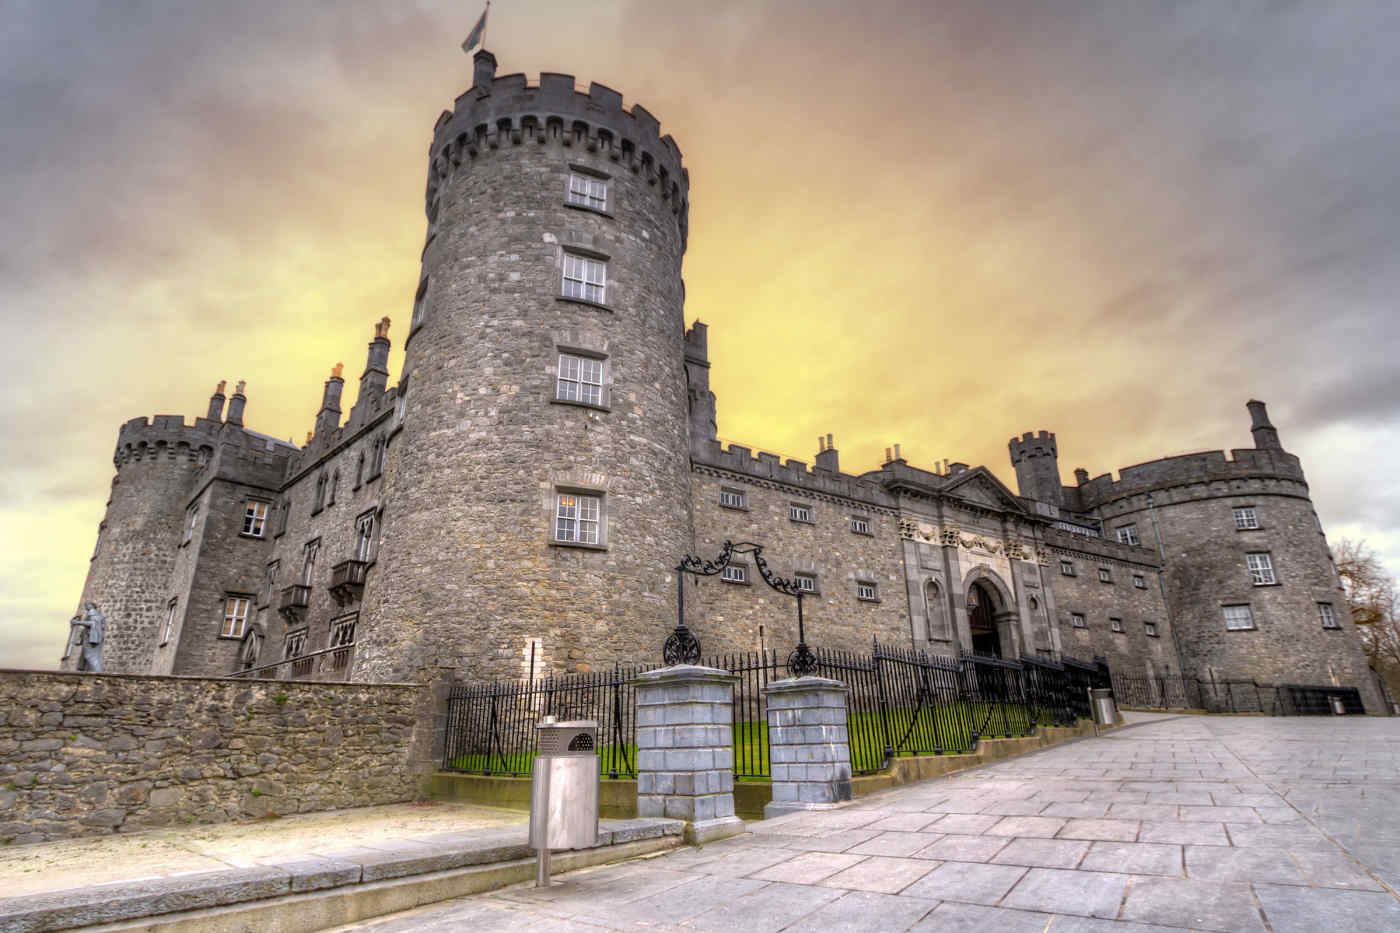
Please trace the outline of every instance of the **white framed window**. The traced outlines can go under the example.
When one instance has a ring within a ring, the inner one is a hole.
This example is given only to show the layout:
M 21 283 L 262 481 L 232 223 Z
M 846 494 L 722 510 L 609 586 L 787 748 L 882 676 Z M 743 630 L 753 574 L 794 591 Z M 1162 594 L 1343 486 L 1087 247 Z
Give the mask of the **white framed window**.
M 1155 638 L 1159 636 L 1157 623 L 1150 621 L 1145 621 L 1144 624 L 1145 634 L 1149 637 Z
M 243 535 L 260 538 L 264 536 L 268 510 L 268 503 L 264 502 L 249 500 L 246 505 L 242 531 Z
M 187 508 L 182 540 L 182 544 L 189 543 L 192 539 L 195 528 L 197 523 L 199 511 L 199 503 L 197 502 L 192 504 Z
M 1223 614 L 1227 630 L 1250 630 L 1255 628 L 1251 607 L 1247 603 L 1237 605 L 1226 605 L 1222 607 Z
M 377 518 L 376 512 L 372 510 L 363 514 L 356 519 L 355 526 L 356 537 L 354 548 L 354 559 L 367 563 L 372 562 L 375 557 Z
M 1237 507 L 1233 509 L 1233 513 L 1235 524 L 1237 530 L 1250 530 L 1260 528 L 1255 507 L 1251 506 L 1244 507 Z
M 556 390 L 556 399 L 598 406 L 603 406 L 603 360 L 566 353 L 560 353 L 558 359 Z
M 1277 584 L 1277 582 L 1271 560 L 1271 556 L 1269 552 L 1247 553 L 1247 565 L 1250 572 L 1253 585 L 1257 586 Z
M 579 173 L 571 173 L 568 184 L 567 203 L 606 212 L 608 205 L 608 180 Z
M 1340 625 L 1333 604 L 1329 603 L 1318 603 L 1319 614 L 1322 628 L 1327 629 L 1340 629 Z
M 555 538 L 559 542 L 590 544 L 600 544 L 601 496 L 571 493 L 560 493 L 556 495 Z
M 1082 613 L 1070 613 L 1072 628 L 1082 629 L 1087 628 L 1086 616 Z
M 562 292 L 565 297 L 581 299 L 599 304 L 605 304 L 606 288 L 606 262 L 589 258 L 575 253 L 565 252 L 562 285 Z
M 178 602 L 178 598 L 172 598 L 169 602 L 167 608 L 167 616 L 162 638 L 159 644 L 164 645 L 168 643 L 172 637 L 176 618 Z
M 1072 577 L 1076 575 L 1073 562 L 1068 560 L 1060 560 L 1060 572 L 1062 576 Z
M 735 583 L 748 583 L 747 566 L 740 564 L 730 563 L 721 570 L 721 579 L 726 582 Z
M 856 588 L 857 599 L 865 601 L 878 601 L 878 588 L 876 583 L 871 581 L 857 581 Z
M 791 521 L 805 523 L 813 523 L 812 512 L 810 505 L 795 502 L 789 504 L 789 516 Z
M 1137 529 L 1135 523 L 1131 523 L 1117 528 L 1117 539 L 1119 543 L 1135 546 L 1139 545 L 1140 541 Z
M 744 510 L 748 508 L 747 503 L 746 493 L 741 490 L 726 488 L 721 488 L 719 501 L 721 506 L 727 508 Z
M 1098 577 L 1101 582 L 1108 583 L 1113 583 L 1111 568 L 1101 567 L 1098 570 Z
M 794 574 L 794 580 L 799 590 L 804 593 L 809 593 L 813 594 L 817 593 L 817 577 L 813 574 L 799 572 Z
M 244 634 L 251 601 L 247 596 L 231 595 L 226 597 L 222 627 L 220 633 L 222 637 L 241 638 Z
M 1146 589 L 1147 587 L 1144 575 L 1142 574 L 1133 574 L 1133 584 L 1136 589 Z
M 851 517 L 851 531 L 856 534 L 869 535 L 873 534 L 870 521 L 867 517 L 856 515 Z
M 1124 633 L 1123 621 L 1119 618 L 1110 617 L 1110 628 L 1113 633 Z

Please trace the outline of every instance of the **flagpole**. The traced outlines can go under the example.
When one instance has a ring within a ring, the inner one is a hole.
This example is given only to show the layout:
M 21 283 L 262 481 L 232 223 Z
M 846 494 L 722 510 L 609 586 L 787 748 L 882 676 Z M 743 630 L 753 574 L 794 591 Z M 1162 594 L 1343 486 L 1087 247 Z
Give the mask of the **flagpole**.
M 483 25 L 481 41 L 481 50 L 486 51 L 486 46 L 485 39 L 489 25 L 489 12 L 491 4 L 491 0 L 487 0 L 486 7 L 483 17 Z

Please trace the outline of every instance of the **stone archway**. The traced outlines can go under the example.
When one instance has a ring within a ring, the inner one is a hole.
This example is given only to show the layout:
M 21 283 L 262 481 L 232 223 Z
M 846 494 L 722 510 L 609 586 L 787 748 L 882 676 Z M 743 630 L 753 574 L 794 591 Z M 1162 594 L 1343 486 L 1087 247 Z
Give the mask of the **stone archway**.
M 971 570 L 964 579 L 964 595 L 969 628 L 968 632 L 970 643 L 963 646 L 975 653 L 998 657 L 1015 658 L 1020 654 L 1016 628 L 1017 614 L 1015 601 L 1009 589 L 997 574 L 988 567 L 980 566 Z

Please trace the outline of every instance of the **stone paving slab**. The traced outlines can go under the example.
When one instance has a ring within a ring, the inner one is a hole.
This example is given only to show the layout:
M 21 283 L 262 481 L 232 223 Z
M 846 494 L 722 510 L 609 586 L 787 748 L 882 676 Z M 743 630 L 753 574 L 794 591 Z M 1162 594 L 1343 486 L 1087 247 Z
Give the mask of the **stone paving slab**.
M 1015 931 L 1046 933 L 1171 933 L 1175 931 L 1400 931 L 1400 720 L 1158 716 L 1142 725 L 930 781 L 873 794 L 831 811 L 789 815 L 749 826 L 751 833 L 713 845 L 567 876 L 548 891 L 525 887 L 416 910 L 357 930 L 487 929 L 502 916 L 535 930 L 546 917 L 560 929 Z

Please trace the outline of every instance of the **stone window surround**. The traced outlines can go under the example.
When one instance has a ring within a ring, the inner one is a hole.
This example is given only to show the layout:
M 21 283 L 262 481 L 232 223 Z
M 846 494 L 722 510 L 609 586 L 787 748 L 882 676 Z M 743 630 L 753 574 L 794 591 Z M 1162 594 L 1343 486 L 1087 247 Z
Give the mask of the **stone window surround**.
M 723 508 L 741 511 L 749 511 L 746 491 L 729 487 L 721 487 L 719 504 Z M 731 497 L 734 501 L 725 502 L 726 496 Z
M 431 276 L 426 274 L 421 280 L 415 294 L 409 330 L 409 339 L 425 323 L 427 307 L 426 297 Z
M 814 525 L 815 523 L 812 506 L 807 503 L 790 501 L 788 505 L 788 517 L 791 522 L 802 524 L 807 524 Z
M 99 527 L 97 537 L 92 555 L 90 561 L 95 559 L 100 552 L 103 536 L 107 526 L 105 521 L 101 521 Z
M 1280 585 L 1276 570 L 1272 564 L 1271 552 L 1262 551 L 1246 553 L 1246 567 L 1251 577 L 1252 585 L 1257 587 Z
M 721 573 L 720 578 L 722 582 L 738 585 L 752 585 L 748 572 L 747 562 L 731 560 Z M 731 570 L 735 571 L 734 575 L 730 575 Z
M 1153 621 L 1144 621 L 1144 630 L 1147 637 L 1154 638 L 1160 638 L 1160 631 L 1157 623 Z
M 1263 530 L 1263 526 L 1259 522 L 1255 505 L 1232 506 L 1232 511 L 1236 532 L 1245 532 Z
M 1132 576 L 1134 587 L 1138 589 L 1147 589 L 1147 585 L 1145 579 L 1145 575 L 1143 574 L 1134 573 Z
M 1324 630 L 1331 631 L 1341 631 L 1341 626 L 1340 621 L 1336 613 L 1334 604 L 1330 602 L 1317 602 L 1321 626 Z
M 376 506 L 360 513 L 355 519 L 354 560 L 365 562 L 366 568 L 374 566 L 377 559 L 377 548 L 380 525 L 380 509 Z M 369 528 L 367 536 L 363 528 L 367 522 Z
M 1126 630 L 1120 617 L 1115 617 L 1109 616 L 1109 623 L 1110 631 L 1115 634 L 1126 634 Z
M 1227 631 L 1252 631 L 1257 629 L 1257 624 L 1254 618 L 1251 605 L 1247 603 L 1222 603 L 1221 607 Z M 1231 625 L 1230 609 L 1241 609 L 1245 611 L 1243 616 L 1237 615 L 1237 619 L 1247 620 L 1248 625 Z
M 1140 545 L 1140 539 L 1137 532 L 1137 527 L 1135 522 L 1116 527 L 1115 533 L 1118 543 L 1132 546 L 1136 546 Z
M 172 636 L 178 604 L 178 597 L 172 597 L 167 604 L 167 614 L 163 634 L 158 646 L 163 646 L 169 643 Z
M 554 366 L 551 371 L 550 404 L 574 406 L 601 411 L 610 411 L 613 382 L 611 359 L 606 350 L 596 347 L 579 345 L 582 341 L 567 342 L 556 338 L 555 345 Z M 564 355 L 600 361 L 601 367 L 600 402 L 595 404 L 584 400 L 564 399 L 559 396 L 559 376 L 561 359 Z
M 223 601 L 223 613 L 218 638 L 228 640 L 241 640 L 247 630 L 249 612 L 255 597 L 246 593 L 226 592 Z M 242 614 L 238 615 L 241 608 Z
M 559 264 L 560 286 L 556 300 L 578 304 L 612 312 L 613 308 L 608 304 L 610 255 L 580 244 L 561 244 L 559 246 Z M 585 291 L 589 285 L 588 281 L 567 279 L 567 259 L 571 256 L 578 259 L 601 264 L 602 270 L 602 300 L 596 300 L 579 295 L 570 295 L 566 293 L 567 281 L 584 281 Z
M 873 524 L 869 517 L 861 515 L 852 515 L 850 520 L 851 524 L 850 530 L 853 533 L 870 537 L 874 537 Z M 864 523 L 864 528 L 858 527 L 858 523 Z
M 298 577 L 298 585 L 310 587 L 314 585 L 315 567 L 321 546 L 321 537 L 317 536 L 307 541 L 303 548 L 303 556 L 302 567 Z
M 819 576 L 815 571 L 807 570 L 799 570 L 794 572 L 793 581 L 798 587 L 803 594 L 811 596 L 819 596 L 821 592 Z M 804 580 L 810 581 L 810 588 L 806 588 L 801 585 Z
M 267 522 L 271 518 L 272 502 L 259 497 L 249 497 L 246 501 L 244 520 L 244 530 L 240 531 L 239 536 L 257 539 L 265 539 Z M 262 506 L 262 510 L 260 515 L 256 513 L 256 506 Z M 250 526 L 250 518 L 252 530 L 247 530 Z
M 1077 629 L 1087 629 L 1087 620 L 1084 613 L 1070 612 L 1071 623 L 1071 627 Z
M 306 653 L 305 648 L 309 633 L 309 626 L 303 626 L 296 629 L 290 630 L 284 635 L 283 656 L 281 660 L 290 660 L 301 657 Z
M 1062 559 L 1060 561 L 1060 575 L 1068 577 L 1074 577 L 1076 574 L 1073 561 Z
M 564 205 L 569 208 L 582 210 L 610 218 L 615 218 L 611 208 L 615 207 L 613 200 L 615 192 L 611 182 L 612 176 L 606 173 L 581 164 L 570 162 L 568 166 L 570 174 L 566 182 L 566 186 Z M 599 207 L 589 202 L 594 199 L 591 192 L 579 200 L 575 200 L 574 179 L 584 175 L 583 181 L 591 180 L 602 184 L 603 194 L 603 206 Z
M 189 544 L 192 540 L 195 528 L 196 528 L 200 509 L 200 502 L 197 500 L 187 507 L 186 512 L 182 538 L 180 546 L 183 547 Z
M 548 499 L 548 529 L 549 545 L 555 547 L 605 551 L 608 547 L 610 528 L 610 517 L 609 513 L 610 499 L 605 489 L 595 486 L 581 484 L 574 482 L 561 482 L 552 485 Z M 572 495 L 592 497 L 599 499 L 598 538 L 597 543 L 564 540 L 557 538 L 557 518 L 558 500 L 561 495 Z
M 1099 581 L 1108 584 L 1113 585 L 1114 581 L 1111 569 L 1109 567 L 1098 567 L 1098 577 Z
M 263 585 L 259 593 L 257 607 L 262 608 L 268 606 L 271 602 L 276 589 L 276 580 L 277 574 L 280 569 L 280 559 L 275 559 L 268 562 L 264 569 Z
M 882 602 L 879 596 L 878 582 L 873 579 L 860 577 L 856 577 L 855 581 L 856 585 L 856 596 L 858 601 L 876 603 Z M 863 595 L 863 588 L 868 588 L 868 595 Z

